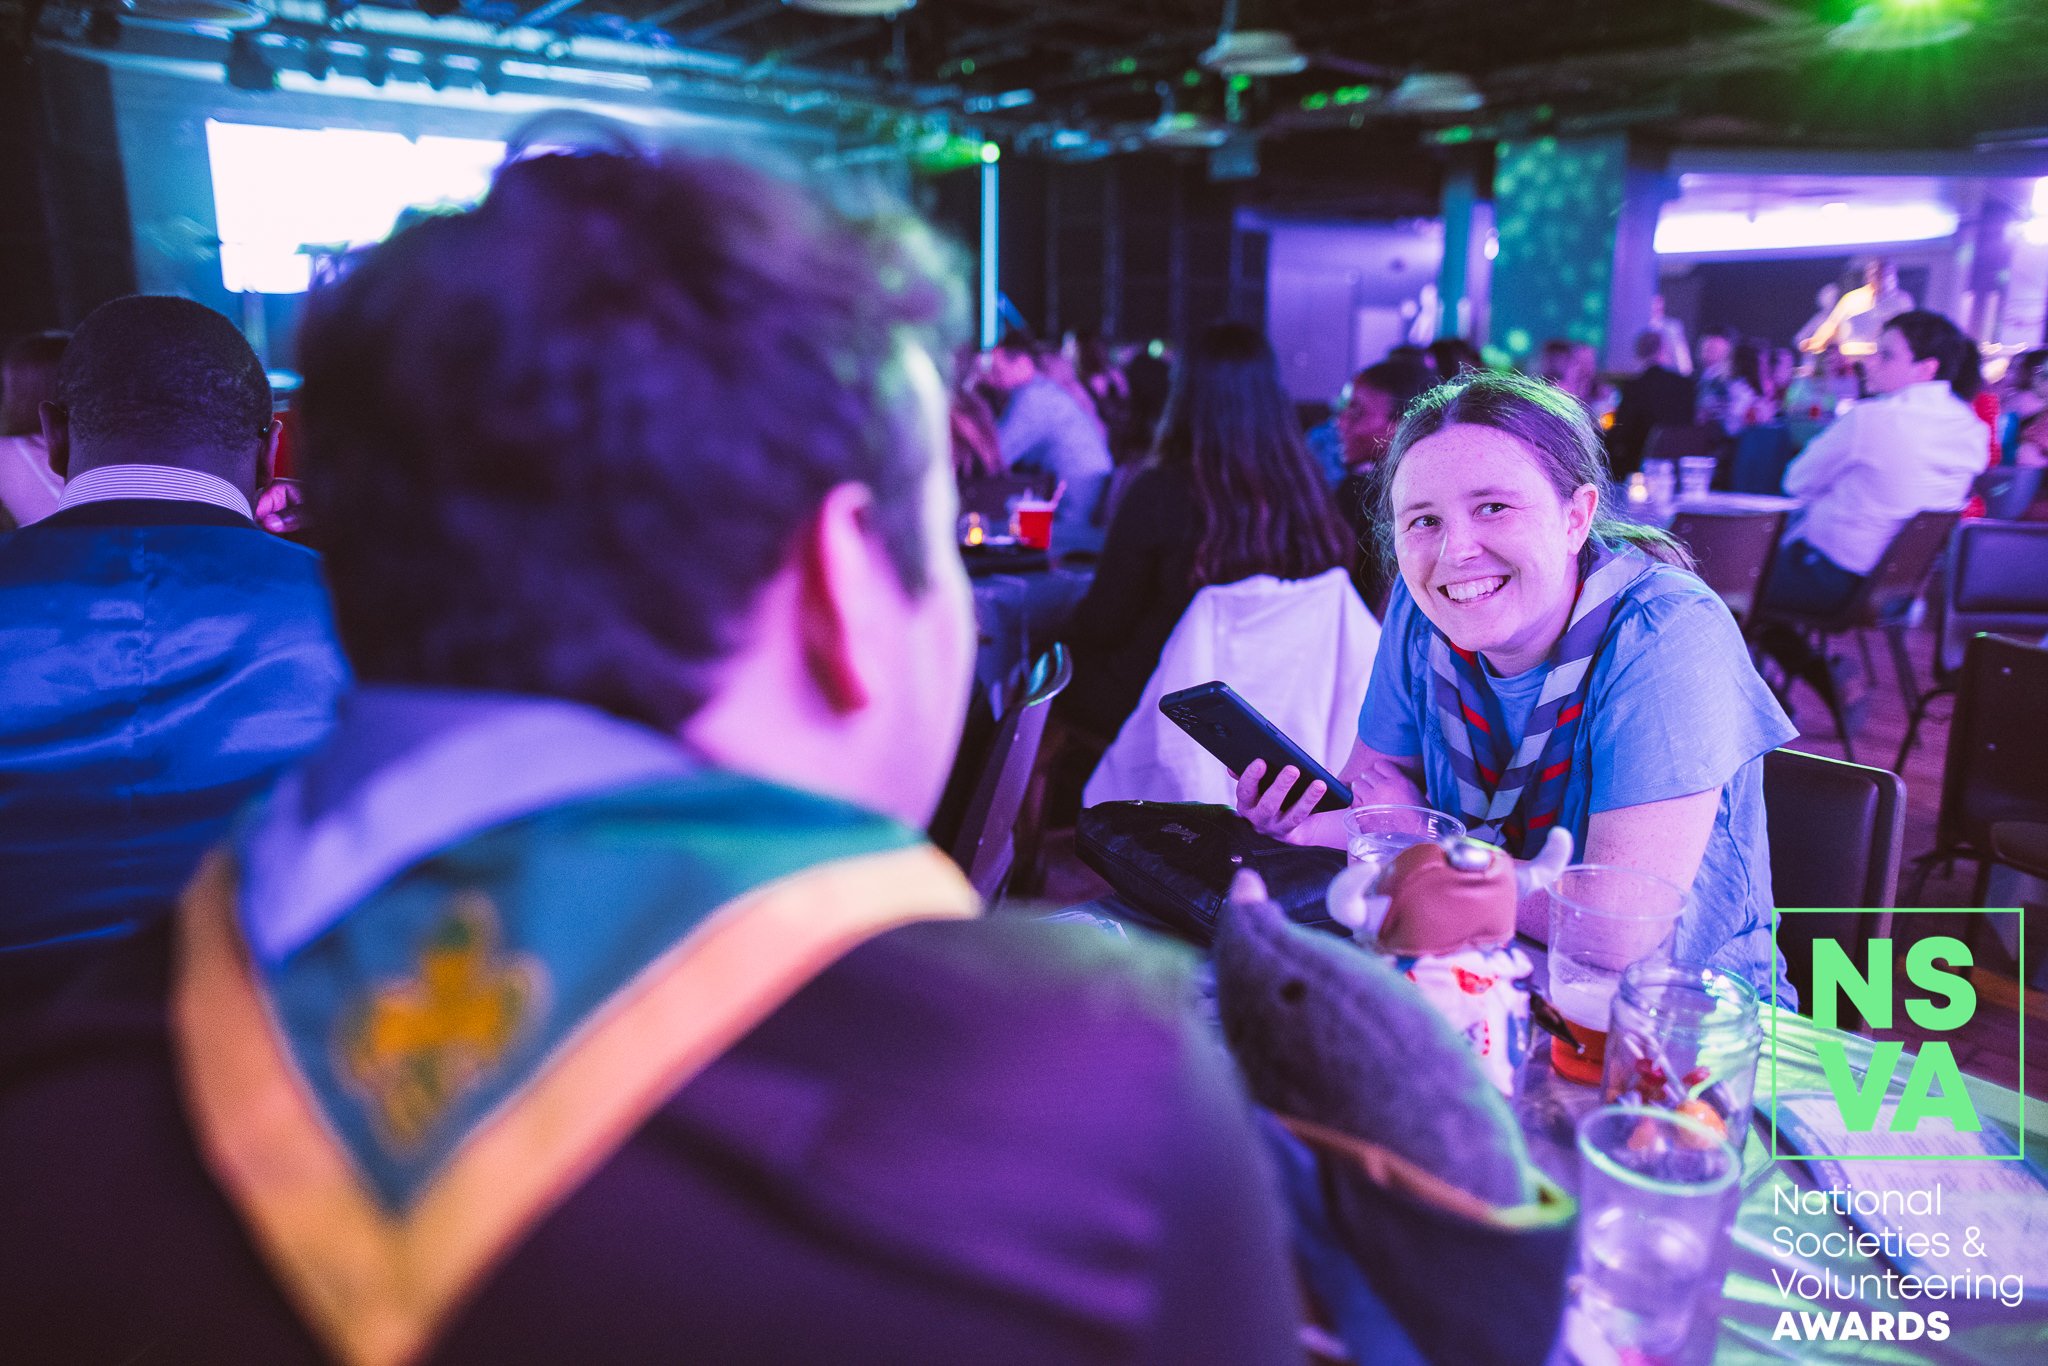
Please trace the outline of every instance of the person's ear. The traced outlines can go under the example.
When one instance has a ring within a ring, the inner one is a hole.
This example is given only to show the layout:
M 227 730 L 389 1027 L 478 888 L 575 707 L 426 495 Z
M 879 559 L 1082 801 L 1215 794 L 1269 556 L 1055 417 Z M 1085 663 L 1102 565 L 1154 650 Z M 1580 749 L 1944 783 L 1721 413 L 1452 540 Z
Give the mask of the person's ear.
M 38 414 L 47 450 L 47 457 L 51 470 L 60 478 L 68 478 L 69 452 L 68 409 L 52 400 L 39 403 Z
M 886 666 L 887 642 L 879 609 L 888 601 L 890 568 L 883 549 L 870 531 L 874 494 L 864 485 L 846 482 L 830 490 L 807 527 L 798 547 L 798 627 L 803 664 L 823 700 L 836 714 L 851 714 L 870 706 L 876 692 L 876 668 Z
M 1593 520 L 1598 510 L 1599 491 L 1596 485 L 1588 483 L 1578 487 L 1566 501 L 1566 527 L 1569 546 L 1574 556 L 1583 548 L 1589 536 Z
M 280 419 L 273 419 L 264 433 L 257 457 L 255 487 L 259 492 L 274 479 L 276 458 L 281 439 L 282 423 Z

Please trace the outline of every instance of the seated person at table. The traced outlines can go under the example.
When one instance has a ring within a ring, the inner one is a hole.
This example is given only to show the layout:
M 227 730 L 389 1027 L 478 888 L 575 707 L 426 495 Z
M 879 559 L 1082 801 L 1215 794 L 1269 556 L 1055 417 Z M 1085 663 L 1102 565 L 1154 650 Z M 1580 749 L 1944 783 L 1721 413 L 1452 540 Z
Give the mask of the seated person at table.
M 228 319 L 188 299 L 136 296 L 109 301 L 84 319 L 63 358 L 55 401 L 43 409 L 51 459 L 70 476 L 56 512 L 0 541 L 0 999 L 9 980 L 40 974 L 51 956 L 87 952 L 86 940 L 124 933 L 169 913 L 204 850 L 221 836 L 232 813 L 326 735 L 347 680 L 316 555 L 262 531 L 251 516 L 276 440 L 270 389 L 260 360 Z
M 1786 468 L 1784 491 L 1806 503 L 1778 554 L 1765 589 L 1764 608 L 1822 615 L 1841 609 L 1876 565 L 1901 527 L 1918 511 L 1962 509 L 1987 461 L 1985 426 L 1955 387 L 1974 353 L 1971 342 L 1942 314 L 1922 310 L 1899 314 L 1885 326 L 1866 368 L 1866 381 L 1875 398 L 1857 404 L 1830 425 Z
M 1569 830 L 1584 862 L 1633 866 L 1691 889 L 1693 902 L 1679 925 L 1678 955 L 1731 968 L 1769 993 L 1775 949 L 1761 757 L 1796 733 L 1754 669 L 1726 605 L 1683 566 L 1684 554 L 1661 533 L 1614 518 L 1602 444 L 1580 405 L 1547 384 L 1515 375 L 1483 374 L 1434 390 L 1406 417 L 1389 452 L 1381 521 L 1400 570 L 1352 754 L 1340 772 L 1361 802 L 1424 803 L 1460 817 L 1475 834 L 1531 859 L 1554 825 Z M 1312 783 L 1290 808 L 1281 804 L 1296 775 L 1268 784 L 1261 763 L 1240 776 L 1239 807 L 1263 829 L 1301 843 L 1344 845 L 1342 811 L 1309 816 L 1322 787 Z M 1547 925 L 1524 922 L 1522 931 L 1543 939 Z
M 1335 489 L 1336 506 L 1358 550 L 1354 555 L 1354 581 L 1362 598 L 1376 614 L 1383 612 L 1390 585 L 1373 543 L 1372 514 L 1377 468 L 1407 407 L 1436 382 L 1428 368 L 1412 360 L 1388 359 L 1362 369 L 1352 382 L 1347 403 L 1336 418 L 1346 473 Z
M 1102 423 L 1085 396 L 1078 398 L 1050 374 L 1044 373 L 1028 339 L 1013 331 L 984 357 L 983 379 L 999 400 L 998 441 L 1005 465 L 1012 473 L 1046 475 L 1060 486 L 1060 502 L 1053 519 L 1052 548 L 1055 554 L 1100 549 L 1104 533 L 1096 518 L 1109 485 L 1113 464 Z
M 1611 469 L 1618 480 L 1640 469 L 1649 435 L 1655 427 L 1684 427 L 1692 425 L 1696 401 L 1694 381 L 1662 364 L 1667 341 L 1663 333 L 1650 328 L 1637 335 L 1634 350 L 1643 367 L 1637 374 L 1623 381 L 1608 441 Z
M 1271 347 L 1260 332 L 1240 323 L 1214 325 L 1195 339 L 1176 367 L 1153 461 L 1134 478 L 1117 507 L 1092 584 L 1063 635 L 1075 655 L 1075 680 L 1055 705 L 1061 719 L 1105 741 L 1114 737 L 1139 700 L 1177 623 L 1199 589 L 1264 574 L 1290 580 L 1307 579 L 1348 562 L 1345 534 L 1306 450 Z
M 310 305 L 301 341 L 304 437 L 341 632 L 366 686 L 345 706 L 333 743 L 285 776 L 202 867 L 181 908 L 168 1028 L 160 999 L 168 943 L 140 941 L 26 1039 L 0 1037 L 0 1314 L 9 1362 L 1273 1362 L 1298 1359 L 1280 1214 L 1230 1062 L 1189 1011 L 1177 959 L 1076 928 L 979 917 L 959 871 L 918 836 L 946 776 L 974 639 L 953 529 L 939 322 L 964 310 L 908 218 L 863 223 L 738 164 L 584 153 L 515 161 L 477 209 L 407 226 Z

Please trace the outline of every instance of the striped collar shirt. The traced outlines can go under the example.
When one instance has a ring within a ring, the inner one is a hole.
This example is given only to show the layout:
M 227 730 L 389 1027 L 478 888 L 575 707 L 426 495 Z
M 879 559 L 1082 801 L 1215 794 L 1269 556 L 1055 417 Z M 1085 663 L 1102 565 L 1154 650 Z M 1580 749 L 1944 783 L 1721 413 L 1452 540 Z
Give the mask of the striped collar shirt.
M 80 472 L 65 485 L 58 504 L 60 510 L 88 503 L 126 499 L 154 499 L 192 501 L 210 504 L 253 519 L 253 511 L 247 496 L 226 480 L 215 475 L 185 468 L 150 464 L 119 464 L 94 467 Z

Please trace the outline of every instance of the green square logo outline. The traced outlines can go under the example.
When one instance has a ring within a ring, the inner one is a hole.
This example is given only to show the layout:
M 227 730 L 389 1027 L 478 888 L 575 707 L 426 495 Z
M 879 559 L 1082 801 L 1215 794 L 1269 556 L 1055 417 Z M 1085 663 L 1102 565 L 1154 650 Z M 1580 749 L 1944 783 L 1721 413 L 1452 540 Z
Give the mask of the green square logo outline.
M 1801 1162 L 1857 1161 L 2003 1161 L 2024 1163 L 2027 1159 L 2025 1044 L 2026 996 L 2024 982 L 2017 996 L 2018 1063 L 2017 1109 L 2013 1121 L 2017 1134 L 2015 1154 L 1948 1154 L 1903 1158 L 1895 1154 L 1808 1154 L 1780 1152 L 1778 1140 L 1779 1089 L 1777 1083 L 1778 1038 L 1777 1031 L 1778 1010 L 1771 1012 L 1770 1121 L 1770 1158 L 1774 1161 Z M 1793 908 L 1773 907 L 1772 995 L 1776 1001 L 1781 980 L 1779 969 L 1780 955 L 1774 947 L 1783 914 L 1833 914 L 1864 915 L 1878 913 L 1879 908 L 1809 907 Z M 1912 907 L 1903 909 L 1912 914 L 2014 914 L 2019 916 L 2018 963 L 2025 964 L 2025 915 L 2021 907 Z

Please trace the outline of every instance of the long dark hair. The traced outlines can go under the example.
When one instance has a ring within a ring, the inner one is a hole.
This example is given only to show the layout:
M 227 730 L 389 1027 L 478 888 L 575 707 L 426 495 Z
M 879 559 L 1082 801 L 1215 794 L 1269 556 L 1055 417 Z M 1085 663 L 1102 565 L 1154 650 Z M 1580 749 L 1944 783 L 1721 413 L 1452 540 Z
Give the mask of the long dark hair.
M 1480 371 L 1436 387 L 1410 407 L 1379 466 L 1375 522 L 1385 563 L 1395 564 L 1391 494 L 1394 475 L 1406 453 L 1420 440 L 1453 425 L 1483 426 L 1504 432 L 1528 449 L 1561 501 L 1579 488 L 1591 483 L 1599 494 L 1588 538 L 1614 549 L 1631 545 L 1662 561 L 1691 570 L 1693 563 L 1685 548 L 1661 529 L 1638 524 L 1613 515 L 1613 491 L 1604 447 L 1583 406 L 1548 382 L 1511 372 Z
M 1347 541 L 1332 500 L 1306 451 L 1292 405 L 1284 392 L 1274 351 L 1260 331 L 1241 323 L 1222 323 L 1203 331 L 1178 361 L 1158 435 L 1155 456 L 1162 465 L 1186 470 L 1193 485 L 1199 535 L 1190 575 L 1193 589 L 1267 573 L 1285 579 L 1304 579 L 1348 563 Z

